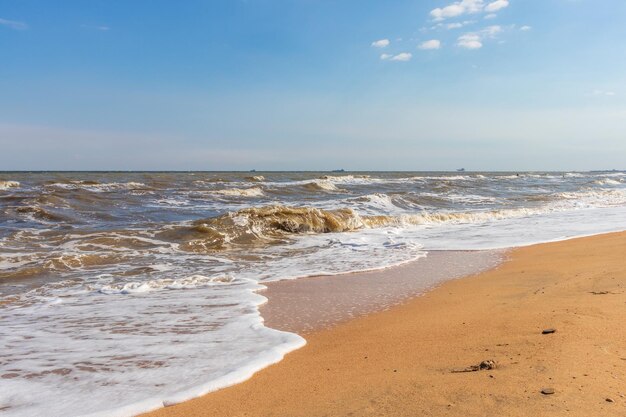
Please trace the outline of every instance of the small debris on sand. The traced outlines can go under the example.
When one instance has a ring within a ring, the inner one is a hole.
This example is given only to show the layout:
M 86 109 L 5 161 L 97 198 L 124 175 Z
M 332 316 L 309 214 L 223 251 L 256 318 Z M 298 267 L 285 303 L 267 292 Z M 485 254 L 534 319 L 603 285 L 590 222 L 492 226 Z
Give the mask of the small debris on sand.
M 486 360 L 481 362 L 481 363 L 477 365 L 473 365 L 463 368 L 456 368 L 451 371 L 453 373 L 474 372 L 484 370 L 492 370 L 497 367 L 497 363 L 493 360 Z
M 545 395 L 551 395 L 555 393 L 555 389 L 553 388 L 542 388 L 541 393 Z
M 606 400 L 605 398 L 606 402 L 612 403 L 615 401 L 611 398 L 606 398 Z
M 556 332 L 556 329 L 552 328 L 547 328 L 549 329 L 544 329 L 542 332 L 542 334 L 551 334 Z

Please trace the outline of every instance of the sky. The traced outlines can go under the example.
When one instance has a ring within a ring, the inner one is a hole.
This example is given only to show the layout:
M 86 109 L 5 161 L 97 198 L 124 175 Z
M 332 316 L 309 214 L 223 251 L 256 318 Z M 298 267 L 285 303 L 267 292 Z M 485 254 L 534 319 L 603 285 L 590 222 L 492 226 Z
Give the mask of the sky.
M 0 0 L 0 170 L 453 170 L 457 168 L 500 171 L 626 169 L 626 1 L 620 0 L 216 0 L 206 1 Z

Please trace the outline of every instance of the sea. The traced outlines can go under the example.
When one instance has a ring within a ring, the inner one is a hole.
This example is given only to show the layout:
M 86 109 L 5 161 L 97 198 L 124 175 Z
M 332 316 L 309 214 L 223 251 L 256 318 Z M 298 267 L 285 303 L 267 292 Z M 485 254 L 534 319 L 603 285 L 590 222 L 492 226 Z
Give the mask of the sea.
M 435 252 L 502 249 L 626 229 L 626 171 L 588 172 L 0 172 L 0 417 L 56 416 L 130 416 L 198 396 L 240 382 L 307 342 L 299 335 L 265 326 L 259 307 L 267 301 L 261 291 L 268 282 L 323 275 L 342 280 L 342 274 L 388 268 L 411 262 L 422 262 Z

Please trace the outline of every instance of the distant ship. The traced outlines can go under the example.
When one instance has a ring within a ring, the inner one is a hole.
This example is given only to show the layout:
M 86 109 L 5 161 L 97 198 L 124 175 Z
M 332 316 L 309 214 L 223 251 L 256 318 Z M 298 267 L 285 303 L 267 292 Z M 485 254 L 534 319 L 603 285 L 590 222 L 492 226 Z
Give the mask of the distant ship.
M 345 172 L 345 170 L 343 169 L 336 169 L 338 170 L 333 170 L 330 172 L 337 173 Z
M 457 169 L 457 172 L 465 172 L 465 168 L 459 168 L 461 169 Z

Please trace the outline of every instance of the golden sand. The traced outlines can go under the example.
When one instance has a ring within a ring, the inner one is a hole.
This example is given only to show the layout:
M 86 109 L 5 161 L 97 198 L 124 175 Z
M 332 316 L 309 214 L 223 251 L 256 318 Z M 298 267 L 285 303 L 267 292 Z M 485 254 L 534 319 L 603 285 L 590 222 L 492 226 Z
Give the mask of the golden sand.
M 288 355 L 283 361 L 260 372 L 246 382 L 178 405 L 157 410 L 148 416 L 238 416 L 464 416 L 621 416 L 626 415 L 626 232 L 516 249 L 509 254 L 511 259 L 496 269 L 474 276 L 449 282 L 426 294 L 388 311 L 376 313 L 307 335 L 308 346 Z M 496 369 L 471 372 L 452 372 L 476 365 L 485 360 L 496 361 Z M 541 334 L 547 328 L 557 329 L 553 334 Z M 553 389 L 553 394 L 541 394 L 542 389 Z

